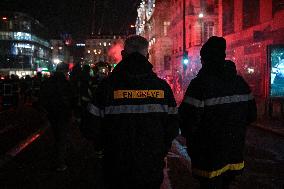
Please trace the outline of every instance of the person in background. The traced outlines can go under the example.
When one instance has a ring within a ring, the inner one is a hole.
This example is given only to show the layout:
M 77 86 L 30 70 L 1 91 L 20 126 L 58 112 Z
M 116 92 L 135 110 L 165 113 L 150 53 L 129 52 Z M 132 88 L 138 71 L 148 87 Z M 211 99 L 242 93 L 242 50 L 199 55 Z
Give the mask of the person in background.
M 32 106 L 36 108 L 39 108 L 39 98 L 40 92 L 42 81 L 42 74 L 41 72 L 37 72 L 36 76 L 32 78 L 32 93 L 31 91 L 32 95 Z
M 58 64 L 55 72 L 53 76 L 49 79 L 43 82 L 40 92 L 40 103 L 47 113 L 47 116 L 54 134 L 55 140 L 56 156 L 55 163 L 57 167 L 56 170 L 59 171 L 63 171 L 67 169 L 67 165 L 65 159 L 66 159 L 67 145 L 68 140 L 69 132 L 72 116 L 72 112 L 74 105 L 74 93 L 72 87 L 70 83 L 66 78 L 64 71 L 66 70 L 66 64 Z
M 148 49 L 149 43 L 145 38 L 135 35 L 127 38 L 122 52 L 123 60 L 117 65 L 109 76 L 98 88 L 93 102 L 88 105 L 89 112 L 94 116 L 93 121 L 90 127 L 94 127 L 100 125 L 102 129 L 102 133 L 104 148 L 104 157 L 103 157 L 106 188 L 141 189 L 149 188 L 154 189 L 159 189 L 163 179 L 164 158 L 171 146 L 171 142 L 178 134 L 178 118 L 176 104 L 172 91 L 168 84 L 157 76 L 152 70 L 153 66 L 148 60 Z
M 226 42 L 224 38 L 213 36 L 202 46 L 200 53 L 201 57 L 202 67 L 197 76 L 190 83 L 185 94 L 183 101 L 179 108 L 179 112 L 181 119 L 181 134 L 186 138 L 188 153 L 192 161 L 192 173 L 200 182 L 200 188 L 205 189 L 222 189 L 229 188 L 230 183 L 234 180 L 235 176 L 240 174 L 244 168 L 244 159 L 243 155 L 245 142 L 246 128 L 249 124 L 256 120 L 256 106 L 254 98 L 248 85 L 242 77 L 237 74 L 235 64 L 231 61 L 225 61 Z
M 74 102 L 75 106 L 74 111 L 74 120 L 79 126 L 81 123 L 81 93 L 80 95 L 81 79 L 82 74 L 81 63 L 79 62 L 77 62 L 72 69 L 69 77 L 74 93 L 76 97 L 75 99 L 74 97 Z
M 102 141 L 101 137 L 102 137 L 100 125 L 94 125 L 92 123 L 93 116 L 87 111 L 86 110 L 85 115 L 86 122 L 83 126 L 82 124 L 80 130 L 84 137 L 92 142 L 95 152 L 96 158 L 102 158 L 103 156 L 103 148 Z M 109 74 L 111 69 L 110 68 L 109 64 L 104 62 L 99 62 L 95 64 L 95 65 L 92 69 L 92 76 L 89 83 L 88 90 L 88 98 L 89 98 L 91 102 L 97 100 L 95 99 L 95 95 L 99 85 L 106 79 Z M 89 125 L 93 125 L 92 127 L 89 127 Z

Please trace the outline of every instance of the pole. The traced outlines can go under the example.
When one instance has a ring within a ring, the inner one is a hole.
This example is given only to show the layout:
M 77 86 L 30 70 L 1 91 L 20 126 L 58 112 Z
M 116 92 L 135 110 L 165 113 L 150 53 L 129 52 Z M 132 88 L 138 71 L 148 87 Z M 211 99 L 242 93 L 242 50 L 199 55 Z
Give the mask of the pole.
M 91 37 L 93 37 L 95 33 L 94 29 L 95 31 L 95 13 L 96 5 L 95 0 L 93 0 L 93 5 L 92 20 L 91 33 Z
M 186 16 L 186 7 L 185 9 L 186 4 L 186 0 L 183 0 L 183 54 L 186 50 L 186 22 L 185 24 L 186 20 L 185 18 Z
M 181 88 L 182 86 L 182 92 L 186 91 L 185 90 L 184 88 L 185 84 L 186 70 L 187 66 L 183 63 L 185 56 L 186 52 L 186 22 L 185 24 L 186 20 L 186 0 L 183 0 L 183 47 L 182 62 L 182 75 L 183 73 L 182 83 Z

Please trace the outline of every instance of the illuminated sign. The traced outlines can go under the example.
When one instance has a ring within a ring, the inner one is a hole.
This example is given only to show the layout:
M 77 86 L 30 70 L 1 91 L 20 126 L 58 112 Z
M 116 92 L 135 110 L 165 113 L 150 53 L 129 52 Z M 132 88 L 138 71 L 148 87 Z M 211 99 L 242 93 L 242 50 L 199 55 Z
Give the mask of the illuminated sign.
M 164 91 L 162 90 L 116 90 L 118 91 L 114 91 L 114 99 L 132 98 L 134 99 L 149 98 L 160 98 L 158 99 L 164 98 Z
M 273 97 L 284 97 L 284 45 L 276 45 L 274 46 L 270 46 L 269 54 L 268 54 L 270 58 L 270 96 Z

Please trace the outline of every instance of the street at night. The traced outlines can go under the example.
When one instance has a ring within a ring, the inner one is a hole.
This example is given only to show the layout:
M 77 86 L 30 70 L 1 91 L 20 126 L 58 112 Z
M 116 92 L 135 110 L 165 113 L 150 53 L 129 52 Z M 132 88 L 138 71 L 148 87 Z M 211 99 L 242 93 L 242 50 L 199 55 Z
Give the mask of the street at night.
M 69 151 L 67 161 L 70 168 L 65 172 L 58 172 L 54 171 L 54 164 L 53 160 L 54 154 L 54 148 L 53 150 L 54 141 L 52 133 L 49 128 L 34 142 L 23 150 L 19 155 L 5 162 L 4 166 L 2 165 L 0 174 L 1 178 L 0 186 L 7 189 L 18 188 L 99 188 L 103 186 L 102 180 L 102 161 L 95 158 L 94 151 L 91 144 L 82 138 L 76 125 L 72 125 L 68 150 Z M 270 189 L 282 189 L 284 185 L 284 138 L 274 133 L 261 129 L 257 127 L 249 126 L 247 134 L 245 155 L 246 163 L 246 168 L 243 175 L 234 182 L 231 188 L 236 189 L 240 188 L 245 189 L 257 188 Z M 175 141 L 172 146 L 172 149 L 168 156 L 168 177 L 171 188 L 182 189 L 198 188 L 198 182 L 192 178 L 190 171 L 190 163 L 184 154 L 184 146 L 179 142 Z M 9 138 L 6 142 L 13 142 L 14 138 Z M 34 111 L 28 106 L 25 111 Z M 41 124 L 37 129 L 41 128 L 45 124 Z
M 62 0 L 58 1 L 42 0 L 0 0 L 0 189 L 35 188 L 51 189 L 55 188 L 130 189 L 284 189 L 284 0 L 82 0 Z

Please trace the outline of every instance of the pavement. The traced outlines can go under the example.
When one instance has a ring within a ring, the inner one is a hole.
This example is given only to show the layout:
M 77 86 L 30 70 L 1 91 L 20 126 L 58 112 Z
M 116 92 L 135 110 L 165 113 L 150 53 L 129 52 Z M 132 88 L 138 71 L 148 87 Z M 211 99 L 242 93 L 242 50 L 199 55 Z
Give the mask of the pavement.
M 98 171 L 95 171 L 100 164 L 93 159 L 93 150 L 90 146 L 84 147 L 87 144 L 82 144 L 82 139 L 78 134 L 78 128 L 76 128 L 77 131 L 72 138 L 76 139 L 72 146 L 77 149 L 71 155 L 68 161 L 70 167 L 65 174 L 60 173 L 56 173 L 48 166 L 52 165 L 52 158 L 45 158 L 48 157 L 52 157 L 52 150 L 47 150 L 48 148 L 52 149 L 51 141 L 48 134 L 44 135 L 41 140 L 37 140 L 30 135 L 26 141 L 33 141 L 29 139 L 35 139 L 31 146 L 37 147 L 38 157 L 36 157 L 34 152 L 27 153 L 33 149 L 32 148 L 28 148 L 22 153 L 13 158 L 12 162 L 10 157 L 4 164 L 8 163 L 13 165 L 7 167 L 8 170 L 1 174 L 0 170 L 0 174 L 4 185 L 0 184 L 0 188 L 22 188 L 19 186 L 13 185 L 15 182 L 23 184 L 26 188 L 30 187 L 47 186 L 43 188 L 51 188 L 56 187 L 60 183 L 62 184 L 62 188 L 68 187 L 79 188 L 84 184 L 84 188 L 97 188 L 100 175 L 98 175 Z M 167 165 L 164 171 L 165 179 L 161 189 L 193 189 L 198 188 L 198 182 L 192 178 L 190 170 L 191 170 L 190 158 L 186 151 L 185 142 L 184 138 L 179 137 L 174 140 L 171 149 L 166 159 Z M 282 137 L 284 136 L 284 129 L 283 118 L 276 117 L 272 118 L 267 118 L 263 117 L 252 124 L 250 128 L 260 129 L 264 133 L 267 131 Z M 15 124 L 19 122 L 27 124 L 23 125 L 38 125 L 36 117 L 38 116 L 30 106 L 25 106 L 23 118 L 19 119 Z M 238 181 L 235 188 L 243 188 L 248 181 L 255 177 L 254 171 L 252 175 L 250 169 L 245 179 Z M 17 146 L 7 154 L 12 157 L 16 154 L 18 154 L 18 149 L 22 149 L 27 143 L 22 141 L 23 145 Z M 259 168 L 253 164 L 252 169 L 258 169 L 263 175 L 263 168 L 264 164 L 262 158 Z M 47 148 L 40 147 L 37 143 L 42 142 L 46 140 Z M 34 162 L 30 160 L 32 154 L 35 158 Z M 33 130 L 35 137 L 39 130 Z M 11 123 L 7 116 L 5 116 L 7 122 Z M 258 177 L 263 180 L 264 176 Z M 273 168 L 274 173 L 277 168 Z M 273 183 L 269 179 L 268 183 Z M 251 154 L 252 149 L 248 150 Z M 48 180 L 47 177 L 53 177 Z M 28 119 L 25 115 L 29 115 Z M 251 160 L 251 162 L 255 162 L 255 160 Z M 274 162 L 275 165 L 279 166 Z M 15 172 L 17 173 L 15 177 Z
M 278 117 L 270 118 L 266 117 L 262 117 L 252 124 L 250 125 L 253 127 L 255 127 L 272 133 L 278 135 L 282 137 L 284 137 L 284 118 Z

